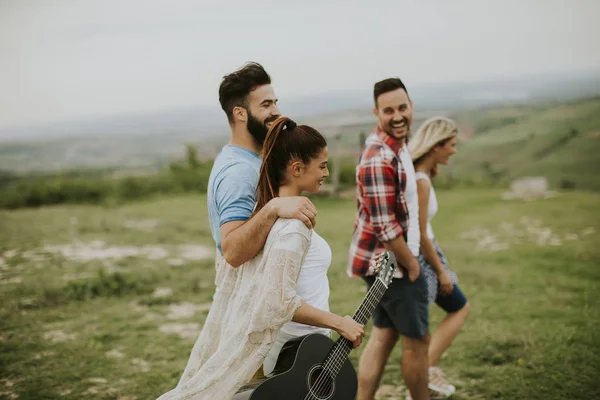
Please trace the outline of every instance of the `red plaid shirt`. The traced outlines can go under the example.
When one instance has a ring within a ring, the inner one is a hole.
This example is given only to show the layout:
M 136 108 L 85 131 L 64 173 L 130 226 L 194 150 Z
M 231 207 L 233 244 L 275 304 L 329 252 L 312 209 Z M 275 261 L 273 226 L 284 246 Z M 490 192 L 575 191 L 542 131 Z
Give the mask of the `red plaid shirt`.
M 407 230 L 409 221 L 407 204 L 404 197 L 407 179 L 405 170 L 400 160 L 403 143 L 394 139 L 377 126 L 367 139 L 356 173 L 357 191 L 357 209 L 347 271 L 349 276 L 365 276 L 370 274 L 369 269 L 370 261 L 377 255 L 385 250 L 384 243 L 402 236 L 407 240 Z

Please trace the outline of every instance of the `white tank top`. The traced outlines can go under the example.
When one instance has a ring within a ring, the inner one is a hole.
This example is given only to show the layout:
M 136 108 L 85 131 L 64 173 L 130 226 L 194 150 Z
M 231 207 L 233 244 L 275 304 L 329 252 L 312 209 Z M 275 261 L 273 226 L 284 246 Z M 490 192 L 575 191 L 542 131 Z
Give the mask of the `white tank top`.
M 327 272 L 332 260 L 332 253 L 328 243 L 314 231 L 312 233 L 311 242 L 299 275 L 296 287 L 296 293 L 307 303 L 314 307 L 325 311 L 329 311 L 329 298 L 330 290 Z M 281 331 L 289 335 L 300 336 L 312 333 L 321 333 L 326 335 L 330 335 L 330 330 L 325 328 L 316 327 L 291 321 L 283 325 Z
M 430 185 L 430 190 L 428 204 L 428 216 L 427 231 L 427 235 L 429 239 L 434 239 L 434 235 L 433 230 L 431 225 L 431 221 L 436 214 L 438 210 L 438 204 L 435 192 L 429 176 L 423 172 L 416 172 L 415 174 L 416 180 L 422 179 L 427 181 Z

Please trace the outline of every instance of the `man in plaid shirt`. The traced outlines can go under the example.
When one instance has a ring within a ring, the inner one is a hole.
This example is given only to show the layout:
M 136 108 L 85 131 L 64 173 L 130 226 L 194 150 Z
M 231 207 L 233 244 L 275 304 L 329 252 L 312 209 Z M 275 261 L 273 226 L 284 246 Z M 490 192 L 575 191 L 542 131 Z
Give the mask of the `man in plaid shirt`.
M 348 275 L 362 277 L 369 287 L 376 281 L 368 267 L 373 259 L 386 249 L 393 253 L 398 263 L 397 273 L 373 315 L 373 329 L 369 340 L 360 358 L 358 400 L 373 400 L 385 365 L 400 335 L 403 340 L 402 375 L 414 400 L 429 399 L 428 384 L 428 349 L 429 345 L 427 283 L 424 276 L 420 274 L 420 267 L 417 258 L 419 251 L 418 203 L 414 169 L 407 149 L 406 142 L 412 121 L 413 108 L 404 84 L 397 78 L 390 78 L 374 84 L 375 115 L 378 122 L 374 132 L 369 135 L 357 171 L 357 211 L 348 267 Z

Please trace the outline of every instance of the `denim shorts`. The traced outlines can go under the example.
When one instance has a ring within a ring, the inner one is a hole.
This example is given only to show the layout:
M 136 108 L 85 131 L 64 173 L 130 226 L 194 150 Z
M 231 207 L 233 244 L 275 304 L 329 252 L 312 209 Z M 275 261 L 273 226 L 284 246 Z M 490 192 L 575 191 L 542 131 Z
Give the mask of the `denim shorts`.
M 447 313 L 451 313 L 456 312 L 463 308 L 467 302 L 467 299 L 465 295 L 457 284 L 453 285 L 453 291 L 449 295 L 443 296 L 445 295 L 438 294 L 434 302 Z

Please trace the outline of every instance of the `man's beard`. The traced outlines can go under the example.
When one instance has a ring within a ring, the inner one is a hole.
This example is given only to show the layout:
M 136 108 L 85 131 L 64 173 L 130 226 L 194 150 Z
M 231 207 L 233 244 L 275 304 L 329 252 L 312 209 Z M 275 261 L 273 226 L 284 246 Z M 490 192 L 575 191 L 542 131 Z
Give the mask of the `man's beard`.
M 258 119 L 253 116 L 248 109 L 248 117 L 247 128 L 257 144 L 262 147 L 263 144 L 269 129 L 267 126 L 267 124 L 276 120 L 280 116 L 276 115 L 267 118 L 261 123 Z
M 406 118 L 402 118 L 402 120 L 398 121 L 391 121 L 384 130 L 388 135 L 395 139 L 400 140 L 407 140 L 410 134 L 410 121 Z M 402 138 L 397 137 L 395 133 L 393 132 L 394 128 L 395 127 L 392 126 L 404 122 L 404 126 L 406 133 Z

